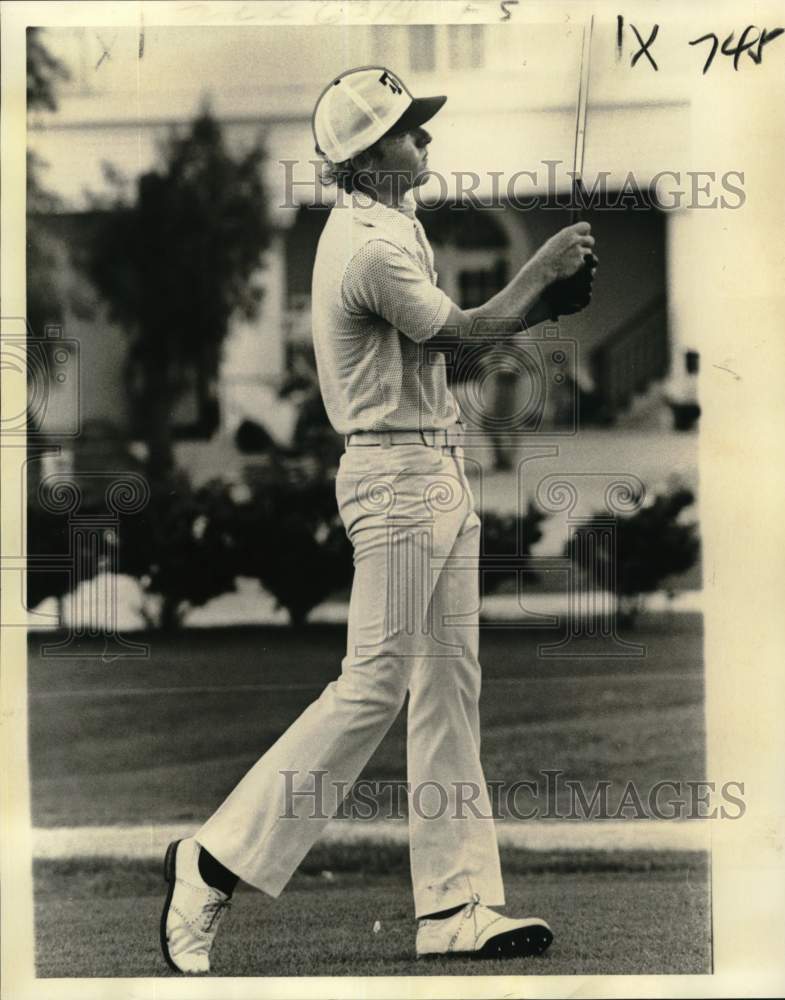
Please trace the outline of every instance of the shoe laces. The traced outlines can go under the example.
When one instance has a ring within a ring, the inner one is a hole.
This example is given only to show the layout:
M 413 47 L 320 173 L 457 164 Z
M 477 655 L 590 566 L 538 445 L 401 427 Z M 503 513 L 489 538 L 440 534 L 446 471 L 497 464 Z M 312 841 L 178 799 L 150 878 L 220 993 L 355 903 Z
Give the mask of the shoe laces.
M 479 894 L 474 893 L 472 899 L 464 908 L 462 912 L 461 919 L 448 945 L 448 952 L 453 950 L 454 945 L 457 941 L 465 921 L 471 918 L 475 918 L 475 932 L 476 930 L 476 922 L 475 911 L 481 902 Z
M 231 900 L 227 898 L 221 893 L 211 888 L 207 901 L 202 908 L 202 915 L 201 932 L 208 933 L 217 928 L 217 923 L 223 915 L 231 906 Z

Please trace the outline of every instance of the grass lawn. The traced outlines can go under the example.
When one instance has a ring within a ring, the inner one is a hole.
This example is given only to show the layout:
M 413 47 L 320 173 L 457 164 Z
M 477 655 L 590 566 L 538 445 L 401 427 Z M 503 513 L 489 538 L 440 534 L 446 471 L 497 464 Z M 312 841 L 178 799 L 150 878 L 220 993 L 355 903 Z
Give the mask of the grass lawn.
M 279 628 L 193 630 L 176 636 L 136 635 L 150 644 L 150 659 L 104 662 L 94 656 L 43 659 L 38 650 L 53 636 L 31 638 L 29 665 L 30 759 L 34 826 L 47 826 L 184 821 L 200 822 L 212 812 L 241 776 L 336 675 L 346 646 L 343 627 L 314 626 L 297 632 Z M 646 646 L 645 658 L 544 659 L 537 656 L 537 645 L 558 638 L 553 634 L 521 629 L 483 629 L 482 756 L 488 781 L 537 780 L 541 769 L 559 769 L 588 788 L 598 780 L 610 780 L 618 799 L 626 782 L 634 781 L 642 797 L 656 781 L 705 779 L 702 630 L 699 617 L 680 615 L 650 619 L 629 638 Z M 364 771 L 364 778 L 391 781 L 405 779 L 405 712 L 395 723 Z M 101 654 L 98 643 L 84 652 Z
M 148 660 L 101 662 L 101 645 L 85 646 L 84 657 L 43 659 L 39 646 L 53 636 L 31 639 L 29 666 L 30 763 L 35 826 L 202 821 L 260 755 L 339 672 L 346 637 L 343 627 L 316 626 L 297 632 L 276 628 L 192 631 L 176 636 L 135 636 L 151 643 Z M 543 915 L 554 927 L 556 942 L 544 957 L 510 962 L 414 961 L 414 928 L 407 849 L 399 845 L 316 846 L 279 900 L 240 890 L 214 951 L 214 972 L 224 976 L 703 973 L 711 967 L 707 861 L 702 853 L 570 852 L 503 852 L 508 914 Z M 617 794 L 632 779 L 643 797 L 655 781 L 705 778 L 702 637 L 699 617 L 650 618 L 630 639 L 645 644 L 645 658 L 542 659 L 536 646 L 558 637 L 524 629 L 483 629 L 483 759 L 488 780 L 536 780 L 541 769 L 557 768 L 587 785 L 602 779 L 612 781 Z M 34 870 L 39 976 L 170 976 L 156 938 L 164 888 L 159 864 L 76 859 L 66 862 L 38 861 Z M 405 778 L 405 718 L 397 721 L 364 771 L 365 778 L 395 780 Z
M 389 851 L 376 858 L 356 855 L 351 870 L 324 872 L 320 867 L 331 862 L 328 852 L 315 850 L 278 901 L 249 890 L 239 890 L 217 939 L 212 958 L 216 976 L 467 975 L 640 974 L 696 974 L 710 972 L 709 902 L 706 857 L 698 852 L 636 854 L 537 855 L 521 851 L 505 852 L 507 913 L 545 916 L 555 931 L 555 942 L 544 956 L 522 960 L 472 962 L 462 959 L 416 961 L 413 956 L 415 927 L 404 851 Z M 132 977 L 173 975 L 160 956 L 157 925 L 164 896 L 160 864 L 79 861 L 36 863 L 37 975 L 44 977 Z M 372 933 L 378 919 L 382 932 Z

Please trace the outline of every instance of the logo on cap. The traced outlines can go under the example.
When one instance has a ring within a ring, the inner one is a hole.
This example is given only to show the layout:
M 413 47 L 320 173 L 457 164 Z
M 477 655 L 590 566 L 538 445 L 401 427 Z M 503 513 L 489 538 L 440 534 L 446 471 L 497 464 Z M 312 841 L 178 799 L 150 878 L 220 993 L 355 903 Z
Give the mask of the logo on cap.
M 389 86 L 393 93 L 400 94 L 403 92 L 403 87 L 386 69 L 378 80 L 385 86 Z

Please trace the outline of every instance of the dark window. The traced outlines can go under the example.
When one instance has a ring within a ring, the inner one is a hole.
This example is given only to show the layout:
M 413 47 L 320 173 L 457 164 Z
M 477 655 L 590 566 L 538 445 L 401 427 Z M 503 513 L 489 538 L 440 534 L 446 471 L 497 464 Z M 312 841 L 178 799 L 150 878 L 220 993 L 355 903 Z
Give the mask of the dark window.
M 481 305 L 507 285 L 507 263 L 503 258 L 499 258 L 491 268 L 460 271 L 458 275 L 460 306 L 465 309 L 471 308 Z
M 504 228 L 493 211 L 470 209 L 449 205 L 441 208 L 421 211 L 420 217 L 430 242 L 437 244 L 451 244 L 460 249 L 502 249 L 507 247 L 509 242 Z

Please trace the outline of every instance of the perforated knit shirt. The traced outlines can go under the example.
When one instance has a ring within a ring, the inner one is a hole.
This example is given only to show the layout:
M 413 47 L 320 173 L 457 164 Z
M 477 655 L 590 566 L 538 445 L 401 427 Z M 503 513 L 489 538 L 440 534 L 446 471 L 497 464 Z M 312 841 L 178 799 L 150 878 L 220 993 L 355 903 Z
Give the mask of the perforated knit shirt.
M 363 196 L 344 198 L 332 209 L 318 245 L 312 285 L 312 326 L 316 360 L 322 397 L 332 426 L 342 435 L 362 430 L 435 429 L 452 426 L 459 417 L 459 408 L 447 385 L 444 354 L 426 343 L 448 319 L 451 301 L 436 285 L 433 254 L 410 198 L 399 211 Z

